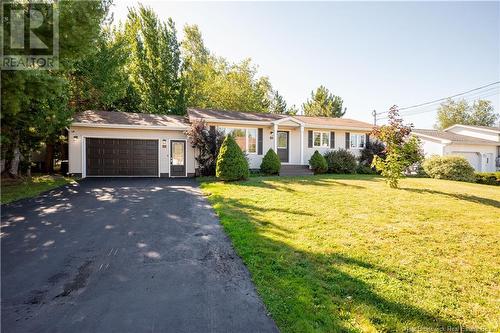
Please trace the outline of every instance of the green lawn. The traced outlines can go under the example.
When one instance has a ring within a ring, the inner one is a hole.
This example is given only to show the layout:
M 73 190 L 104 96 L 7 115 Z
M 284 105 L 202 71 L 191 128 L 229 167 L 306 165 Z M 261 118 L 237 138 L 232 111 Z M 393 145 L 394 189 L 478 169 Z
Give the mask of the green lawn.
M 24 179 L 20 180 L 2 179 L 1 190 L 1 203 L 3 204 L 25 198 L 33 197 L 45 191 L 64 185 L 73 181 L 72 179 L 60 176 L 45 175 L 41 176 L 33 176 L 31 181 Z
M 399 190 L 390 189 L 381 178 L 361 175 L 333 175 L 298 178 L 254 178 L 249 181 L 236 183 L 206 182 L 201 185 L 218 214 L 239 255 L 243 258 L 268 309 L 283 332 L 420 332 L 451 331 L 461 325 L 467 329 L 500 330 L 500 187 L 430 179 L 404 179 Z

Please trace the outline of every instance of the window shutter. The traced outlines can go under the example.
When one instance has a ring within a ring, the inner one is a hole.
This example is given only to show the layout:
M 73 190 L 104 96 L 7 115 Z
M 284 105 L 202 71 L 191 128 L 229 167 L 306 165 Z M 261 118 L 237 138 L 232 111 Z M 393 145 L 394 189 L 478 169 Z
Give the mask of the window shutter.
M 331 131 L 333 132 L 330 132 L 330 148 L 333 149 L 335 148 L 335 132 Z
M 263 153 L 263 130 L 262 128 L 258 128 L 258 155 L 262 155 Z
M 370 134 L 368 132 L 366 135 L 365 143 L 365 147 L 367 147 L 368 146 Z
M 350 149 L 350 134 L 351 133 L 347 132 L 345 134 L 345 149 Z
M 313 131 L 309 130 L 308 133 L 308 148 L 312 148 L 313 146 Z
M 215 132 L 215 126 L 210 126 L 209 129 L 210 133 L 213 135 Z

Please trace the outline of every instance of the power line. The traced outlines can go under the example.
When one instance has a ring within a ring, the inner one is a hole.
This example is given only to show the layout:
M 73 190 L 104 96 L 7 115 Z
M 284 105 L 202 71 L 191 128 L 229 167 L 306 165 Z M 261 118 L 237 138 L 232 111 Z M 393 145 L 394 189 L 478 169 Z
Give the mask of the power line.
M 399 108 L 399 111 L 407 110 L 410 109 L 429 105 L 444 101 L 448 99 L 457 97 L 465 95 L 469 93 L 477 91 L 497 84 L 500 83 L 500 81 L 497 81 L 492 83 L 475 88 L 467 91 L 450 96 L 430 101 L 410 106 L 401 108 Z M 384 112 L 377 113 L 377 115 L 381 115 L 387 113 L 388 113 L 388 111 L 384 111 Z

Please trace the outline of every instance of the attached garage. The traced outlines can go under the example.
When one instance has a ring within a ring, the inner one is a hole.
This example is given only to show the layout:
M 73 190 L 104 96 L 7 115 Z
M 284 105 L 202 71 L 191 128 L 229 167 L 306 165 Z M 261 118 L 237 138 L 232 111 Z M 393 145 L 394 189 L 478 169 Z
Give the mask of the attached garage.
M 461 156 L 465 158 L 471 165 L 475 170 L 481 170 L 481 157 L 480 153 L 476 152 L 469 152 L 453 151 L 452 150 L 451 155 Z
M 185 132 L 190 128 L 186 118 L 181 116 L 101 111 L 85 111 L 76 114 L 72 123 L 68 130 L 69 173 L 78 177 L 193 177 L 196 171 L 195 151 L 190 144 Z
M 131 139 L 99 138 L 86 138 L 85 160 L 87 176 L 138 176 L 155 177 L 159 176 L 159 140 Z

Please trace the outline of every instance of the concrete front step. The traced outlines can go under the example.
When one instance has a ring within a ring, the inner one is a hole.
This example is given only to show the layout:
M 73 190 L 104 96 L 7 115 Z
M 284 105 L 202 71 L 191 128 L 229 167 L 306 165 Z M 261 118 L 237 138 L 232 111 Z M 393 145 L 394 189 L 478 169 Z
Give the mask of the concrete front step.
M 280 172 L 280 176 L 300 176 L 313 175 L 313 172 L 311 171 L 307 165 L 282 165 L 281 168 Z

